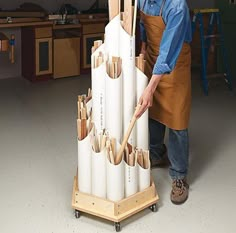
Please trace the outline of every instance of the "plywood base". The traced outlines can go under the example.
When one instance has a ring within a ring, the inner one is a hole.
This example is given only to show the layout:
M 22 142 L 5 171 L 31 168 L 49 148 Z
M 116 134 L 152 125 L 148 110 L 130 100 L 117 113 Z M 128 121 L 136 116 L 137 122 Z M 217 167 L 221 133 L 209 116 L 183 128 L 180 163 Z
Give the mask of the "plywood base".
M 152 182 L 150 187 L 141 192 L 139 192 L 133 195 L 118 202 L 113 202 L 109 200 L 101 198 L 91 195 L 79 192 L 77 184 L 77 176 L 75 176 L 74 181 L 72 199 L 72 207 L 76 210 L 90 214 L 96 216 L 118 223 L 123 220 L 137 213 L 146 208 L 151 207 L 157 203 L 159 199 L 156 190 L 154 182 Z

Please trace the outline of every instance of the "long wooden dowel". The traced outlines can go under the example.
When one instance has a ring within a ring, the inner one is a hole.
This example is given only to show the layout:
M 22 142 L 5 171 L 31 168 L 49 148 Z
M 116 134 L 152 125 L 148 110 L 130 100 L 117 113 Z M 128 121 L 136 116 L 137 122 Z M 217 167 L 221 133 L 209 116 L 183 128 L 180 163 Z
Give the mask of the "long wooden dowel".
M 133 17 L 132 8 L 132 0 L 124 0 L 124 29 L 128 34 L 132 36 L 132 24 L 133 20 L 132 22 Z
M 139 105 L 137 106 L 130 123 L 127 131 L 125 135 L 121 146 L 119 150 L 115 159 L 115 163 L 118 164 L 122 160 L 122 156 L 124 151 L 130 135 L 135 124 L 137 119 L 136 116 L 136 114 L 139 110 L 141 106 L 142 105 Z
M 137 1 L 139 0 L 135 0 L 134 4 L 134 8 L 133 23 L 133 29 L 132 27 L 133 30 L 132 35 L 135 36 L 136 29 L 136 25 L 137 11 Z
M 120 0 L 108 0 L 109 14 L 109 19 L 110 21 L 119 14 L 120 10 Z

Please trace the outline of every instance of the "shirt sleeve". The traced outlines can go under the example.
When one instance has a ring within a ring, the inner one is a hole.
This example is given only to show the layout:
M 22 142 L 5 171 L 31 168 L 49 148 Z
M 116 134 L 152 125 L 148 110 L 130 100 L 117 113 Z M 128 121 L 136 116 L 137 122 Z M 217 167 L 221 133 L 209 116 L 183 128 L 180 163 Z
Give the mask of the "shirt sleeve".
M 189 20 L 187 9 L 173 9 L 168 15 L 166 19 L 166 28 L 163 34 L 160 46 L 160 50 L 159 55 L 153 69 L 153 74 L 167 74 L 171 72 L 174 68 L 176 64 L 177 59 L 179 55 L 183 45 L 186 33 L 189 23 L 190 18 Z

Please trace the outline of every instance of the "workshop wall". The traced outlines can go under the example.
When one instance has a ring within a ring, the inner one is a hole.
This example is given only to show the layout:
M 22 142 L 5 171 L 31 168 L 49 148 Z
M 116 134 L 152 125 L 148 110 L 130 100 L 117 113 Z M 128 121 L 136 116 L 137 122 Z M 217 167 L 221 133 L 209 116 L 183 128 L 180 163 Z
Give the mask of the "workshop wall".
M 59 9 L 61 5 L 67 3 L 71 4 L 77 8 L 80 11 L 88 9 L 95 1 L 95 0 L 80 1 L 76 0 L 56 0 L 52 1 L 44 0 L 12 0 L 10 1 L 1 1 L 0 6 L 0 8 L 5 9 L 3 10 L 10 9 L 14 9 L 22 4 L 22 3 L 27 2 L 31 2 L 39 5 L 46 9 L 47 11 L 51 12 L 55 12 Z M 215 4 L 216 0 L 190 0 L 186 0 L 188 4 L 190 9 L 197 8 L 211 8 L 215 6 Z M 107 4 L 108 0 L 99 0 L 100 7 L 103 8 L 108 5 Z
M 54 12 L 58 10 L 59 9 L 61 5 L 66 3 L 71 4 L 76 7 L 79 11 L 84 10 L 86 10 L 96 1 L 94 0 L 81 1 L 75 0 L 55 0 L 51 1 L 47 0 L 12 0 L 10 1 L 2 1 L 0 4 L 0 8 L 4 9 L 15 9 L 15 8 L 20 6 L 22 3 L 27 2 L 31 2 L 39 5 L 45 9 L 50 12 Z M 103 8 L 104 8 L 104 4 L 108 3 L 107 2 L 107 0 L 99 0 L 100 7 Z
M 95 1 L 95 0 L 80 1 L 76 0 L 56 0 L 52 1 L 44 0 L 32 0 L 28 1 L 24 0 L 12 0 L 10 1 L 2 1 L 2 3 L 0 3 L 0 8 L 5 9 L 13 9 L 21 4 L 25 2 L 30 2 L 35 3 L 40 5 L 47 10 L 51 12 L 58 10 L 60 6 L 64 3 L 68 3 L 73 5 L 74 6 L 79 10 L 85 10 L 89 8 Z M 188 4 L 191 9 L 196 8 L 202 8 L 207 7 L 205 8 L 210 8 L 215 6 L 215 0 L 191 0 L 187 0 Z M 106 3 L 107 5 L 107 0 L 100 0 L 99 3 L 101 5 L 99 6 L 103 8 Z
M 215 0 L 196 0 L 198 1 L 194 0 L 187 0 L 188 5 L 190 9 L 199 8 L 214 8 L 215 6 Z

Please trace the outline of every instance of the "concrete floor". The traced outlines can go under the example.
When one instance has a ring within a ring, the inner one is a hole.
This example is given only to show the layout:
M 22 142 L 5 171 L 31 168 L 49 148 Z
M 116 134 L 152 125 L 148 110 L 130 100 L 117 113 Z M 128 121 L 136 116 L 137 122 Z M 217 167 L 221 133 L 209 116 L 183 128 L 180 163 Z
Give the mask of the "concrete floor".
M 80 219 L 75 219 L 71 204 L 72 184 L 77 165 L 76 121 L 77 109 L 77 95 L 85 92 L 90 85 L 90 79 L 84 75 L 78 78 L 70 78 L 33 84 L 21 78 L 0 80 L 0 233 L 98 233 L 115 232 L 111 222 L 83 214 Z M 211 82 L 210 87 L 210 94 L 207 98 L 202 93 L 198 78 L 196 76 L 193 81 L 193 99 L 192 114 L 190 126 L 190 168 L 189 181 L 191 186 L 189 199 L 184 205 L 178 206 L 171 204 L 169 197 L 171 182 L 166 169 L 156 169 L 152 171 L 160 198 L 159 210 L 156 214 L 146 210 L 122 222 L 122 232 L 135 233 L 139 232 L 148 233 L 154 232 L 165 233 L 223 233 L 234 233 L 236 228 L 235 214 L 236 204 L 236 171 L 235 167 L 236 161 L 236 95 L 228 91 L 222 82 Z

